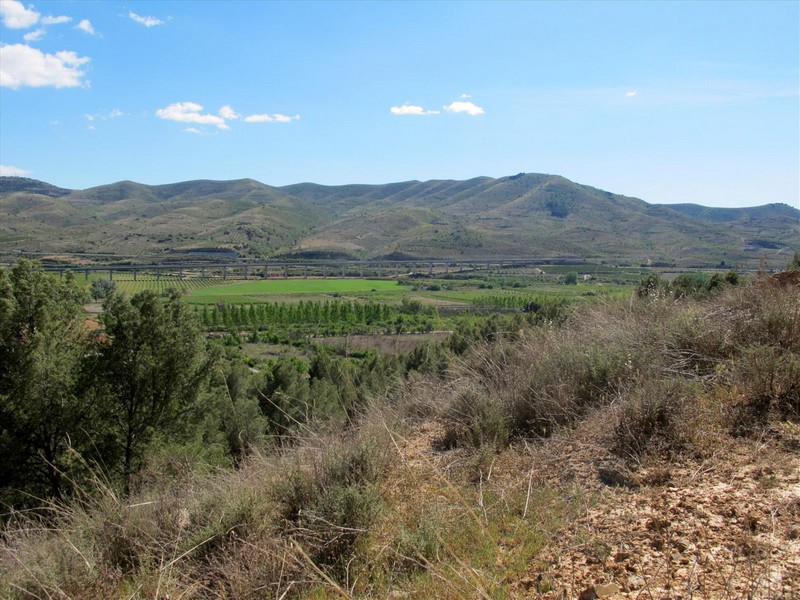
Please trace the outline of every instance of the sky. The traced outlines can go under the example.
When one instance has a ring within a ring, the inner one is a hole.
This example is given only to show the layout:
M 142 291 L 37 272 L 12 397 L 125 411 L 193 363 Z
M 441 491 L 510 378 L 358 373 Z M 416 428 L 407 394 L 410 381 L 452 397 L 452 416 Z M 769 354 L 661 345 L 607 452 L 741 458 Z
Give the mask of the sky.
M 749 206 L 780 202 L 800 208 L 800 2 L 353 2 L 82 2 L 0 2 L 0 174 L 26 176 L 76 190 L 123 180 L 160 184 L 196 179 L 253 179 L 275 186 L 310 181 L 328 185 L 503 176 L 524 172 L 559 174 L 577 182 L 656 203 L 692 202 L 712 206 Z

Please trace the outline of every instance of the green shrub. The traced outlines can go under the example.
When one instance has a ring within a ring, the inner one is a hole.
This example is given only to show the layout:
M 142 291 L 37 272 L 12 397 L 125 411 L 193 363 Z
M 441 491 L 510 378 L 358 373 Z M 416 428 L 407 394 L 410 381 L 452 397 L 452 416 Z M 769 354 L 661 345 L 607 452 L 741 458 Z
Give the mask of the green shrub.
M 767 346 L 756 346 L 744 350 L 732 367 L 731 382 L 740 395 L 738 401 L 730 415 L 732 419 L 731 425 L 734 433 L 744 434 L 763 429 L 770 415 L 775 413 L 782 418 L 800 418 L 800 354 L 782 351 L 778 348 Z
M 499 449 L 507 445 L 509 438 L 509 432 L 506 412 L 504 407 L 500 401 L 491 397 L 483 390 L 476 388 L 467 388 L 459 392 L 447 409 L 445 415 L 445 437 L 443 441 L 445 445 L 450 447 L 467 446 L 478 449 L 488 447 Z
M 632 394 L 624 402 L 614 426 L 611 448 L 612 452 L 624 459 L 638 464 L 645 456 L 656 453 L 668 456 L 676 454 L 687 448 L 693 435 L 693 424 L 689 416 L 688 409 L 693 403 L 700 390 L 695 382 L 677 378 L 665 379 L 649 379 L 633 390 Z
M 285 532 L 302 543 L 311 559 L 318 565 L 327 568 L 335 575 L 341 574 L 352 554 L 359 537 L 366 532 L 379 513 L 381 503 L 378 484 L 388 463 L 385 440 L 374 438 L 350 441 L 328 449 L 326 455 L 318 457 L 313 469 L 303 468 L 299 463 L 291 469 L 285 482 L 277 487 L 277 500 L 281 503 L 283 516 L 286 523 Z

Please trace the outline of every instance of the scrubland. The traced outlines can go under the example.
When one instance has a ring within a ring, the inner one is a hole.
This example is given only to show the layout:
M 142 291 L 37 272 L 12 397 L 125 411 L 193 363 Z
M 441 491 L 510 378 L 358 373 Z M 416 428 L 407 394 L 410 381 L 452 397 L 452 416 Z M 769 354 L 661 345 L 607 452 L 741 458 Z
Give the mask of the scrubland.
M 581 304 L 562 323 L 548 322 L 495 333 L 452 359 L 443 374 L 412 374 L 335 424 L 307 420 L 281 445 L 252 449 L 235 469 L 147 470 L 137 491 L 125 497 L 96 465 L 93 476 L 67 499 L 49 501 L 40 509 L 6 514 L 0 550 L 0 596 L 14 598 L 604 598 L 796 598 L 800 593 L 800 287 L 795 276 L 725 287 L 707 298 L 677 298 L 655 285 L 628 299 Z

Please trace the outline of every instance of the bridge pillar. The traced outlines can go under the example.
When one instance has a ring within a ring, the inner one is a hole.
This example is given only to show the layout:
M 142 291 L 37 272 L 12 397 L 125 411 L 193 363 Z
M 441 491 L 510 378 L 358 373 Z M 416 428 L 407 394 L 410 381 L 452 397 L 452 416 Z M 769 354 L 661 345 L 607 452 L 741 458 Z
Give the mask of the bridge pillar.
M 205 279 L 205 268 L 203 267 L 201 267 L 201 279 Z
M 363 264 L 362 262 L 359 266 L 359 268 L 360 278 L 363 279 Z
M 263 276 L 262 277 L 263 279 L 267 279 L 268 277 L 268 263 L 265 263 L 264 266 Z
M 109 280 L 113 280 L 113 269 L 109 269 Z
M 303 266 L 304 270 L 304 279 L 307 279 L 308 277 L 308 265 L 306 264 Z
M 284 265 L 284 278 L 287 279 L 288 279 L 288 265 Z
M 433 274 L 433 262 L 430 262 L 428 272 L 429 276 Z
M 245 280 L 248 280 L 248 268 L 246 264 L 244 267 L 243 265 L 243 275 Z
M 227 267 L 225 266 L 222 267 L 223 276 L 223 280 L 227 280 Z
M 378 276 L 379 278 L 382 277 L 382 267 L 381 263 L 378 263 L 377 268 Z
M 133 281 L 137 281 L 137 269 L 133 269 Z
M 447 262 L 445 264 L 445 274 L 449 274 L 449 268 L 450 264 L 451 263 Z
M 179 279 L 181 279 L 181 281 L 184 277 L 183 267 L 181 266 L 179 269 Z

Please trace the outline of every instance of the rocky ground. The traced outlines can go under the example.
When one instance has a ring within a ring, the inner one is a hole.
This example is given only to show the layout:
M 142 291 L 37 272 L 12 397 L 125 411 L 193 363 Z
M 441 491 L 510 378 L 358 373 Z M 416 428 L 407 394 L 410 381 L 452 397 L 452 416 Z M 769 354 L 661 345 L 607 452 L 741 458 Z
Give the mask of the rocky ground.
M 732 439 L 706 460 L 686 459 L 647 464 L 633 471 L 612 461 L 590 435 L 561 436 L 536 449 L 508 451 L 496 458 L 493 479 L 512 479 L 519 485 L 522 460 L 531 468 L 533 486 L 553 486 L 573 493 L 578 485 L 587 499 L 586 509 L 553 536 L 544 550 L 530 563 L 527 575 L 511 584 L 512 597 L 558 599 L 631 598 L 761 598 L 800 599 L 800 427 L 785 422 L 766 439 Z M 441 428 L 429 422 L 398 446 L 403 470 L 424 473 L 429 478 L 458 462 L 457 455 L 435 449 Z M 424 490 L 405 490 L 409 502 L 416 493 L 424 497 Z

